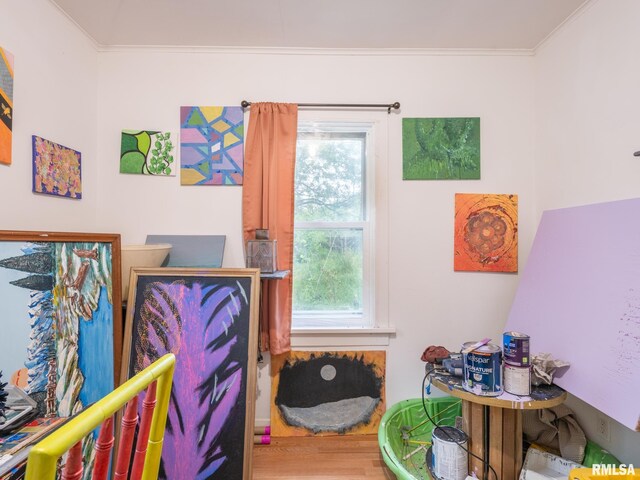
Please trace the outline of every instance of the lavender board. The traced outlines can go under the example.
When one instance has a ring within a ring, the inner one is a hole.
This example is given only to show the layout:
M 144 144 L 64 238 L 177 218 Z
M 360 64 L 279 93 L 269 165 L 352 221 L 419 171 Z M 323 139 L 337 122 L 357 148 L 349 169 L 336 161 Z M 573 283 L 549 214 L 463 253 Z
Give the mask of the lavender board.
M 544 212 L 507 321 L 506 330 L 519 331 L 531 335 L 531 353 L 549 352 L 555 357 L 571 362 L 571 366 L 555 379 L 555 383 L 631 429 L 640 430 L 640 341 L 640 214 L 640 198 Z

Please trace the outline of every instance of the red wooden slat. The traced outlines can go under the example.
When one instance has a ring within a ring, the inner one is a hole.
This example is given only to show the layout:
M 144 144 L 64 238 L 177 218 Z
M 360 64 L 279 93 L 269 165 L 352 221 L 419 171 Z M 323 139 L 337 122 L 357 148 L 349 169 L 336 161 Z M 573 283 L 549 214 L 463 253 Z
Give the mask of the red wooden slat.
M 99 435 L 94 448 L 95 452 L 95 460 L 92 475 L 92 480 L 106 480 L 109 472 L 109 461 L 114 442 L 113 429 L 113 418 L 109 417 L 103 423 Z
M 128 474 L 136 426 L 138 422 L 138 397 L 136 396 L 128 403 L 123 417 L 121 423 L 121 433 L 115 469 L 114 480 L 126 480 Z
M 69 451 L 66 463 L 62 471 L 61 480 L 81 480 L 83 472 L 82 456 L 82 440 L 73 446 Z
M 156 382 L 153 382 L 148 388 L 142 406 L 142 412 L 137 442 L 131 472 L 130 480 L 140 480 L 143 470 L 153 413 L 156 402 Z

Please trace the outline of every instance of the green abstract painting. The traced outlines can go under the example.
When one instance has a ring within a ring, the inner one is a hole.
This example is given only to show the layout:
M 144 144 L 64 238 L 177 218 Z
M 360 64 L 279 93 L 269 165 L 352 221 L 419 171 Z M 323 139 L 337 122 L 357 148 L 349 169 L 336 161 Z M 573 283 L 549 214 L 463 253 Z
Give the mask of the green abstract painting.
M 403 180 L 409 180 L 480 179 L 480 118 L 403 118 Z
M 175 176 L 174 164 L 173 147 L 170 132 L 130 130 L 122 130 L 120 166 L 120 173 L 168 176 Z

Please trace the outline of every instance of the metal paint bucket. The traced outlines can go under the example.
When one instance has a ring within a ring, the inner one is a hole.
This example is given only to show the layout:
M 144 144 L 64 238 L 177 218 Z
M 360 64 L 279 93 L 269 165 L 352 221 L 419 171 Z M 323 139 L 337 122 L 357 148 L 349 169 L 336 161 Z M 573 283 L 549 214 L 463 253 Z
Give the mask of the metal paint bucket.
M 530 366 L 530 337 L 525 334 L 517 332 L 505 332 L 503 335 L 503 346 L 504 360 L 505 364 L 508 364 L 521 367 Z
M 531 392 L 531 372 L 530 367 L 518 367 L 504 363 L 504 390 L 512 394 L 522 396 L 529 396 Z
M 493 344 L 486 344 L 468 353 L 463 353 L 463 386 L 465 390 L 480 396 L 498 396 L 503 393 L 501 373 L 502 368 L 501 355 L 502 351 L 499 347 Z M 463 351 L 476 343 L 477 342 L 468 342 L 463 345 Z
M 466 450 L 468 441 L 467 436 L 464 432 L 453 427 L 444 426 L 434 428 L 432 435 L 432 456 L 434 472 L 438 480 L 464 480 L 468 474 L 468 454 Z

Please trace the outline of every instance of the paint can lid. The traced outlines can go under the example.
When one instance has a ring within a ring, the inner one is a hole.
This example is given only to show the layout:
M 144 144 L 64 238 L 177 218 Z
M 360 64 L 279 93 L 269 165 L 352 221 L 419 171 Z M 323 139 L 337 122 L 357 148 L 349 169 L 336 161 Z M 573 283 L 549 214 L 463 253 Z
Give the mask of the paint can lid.
M 503 336 L 505 337 L 520 338 L 530 338 L 529 335 L 523 333 L 512 331 L 508 331 L 510 332 L 504 332 Z
M 481 346 L 471 351 L 470 353 L 476 352 L 485 353 L 495 353 L 500 352 L 503 350 L 498 346 L 494 344 L 488 343 Z M 463 351 L 468 348 L 476 344 L 478 342 L 470 341 L 472 342 L 467 342 L 462 345 L 462 349 Z
M 461 430 L 454 427 L 446 426 L 439 426 L 434 429 L 432 435 L 434 439 L 436 439 L 447 442 L 459 444 L 465 444 L 467 441 L 467 437 L 466 433 Z

